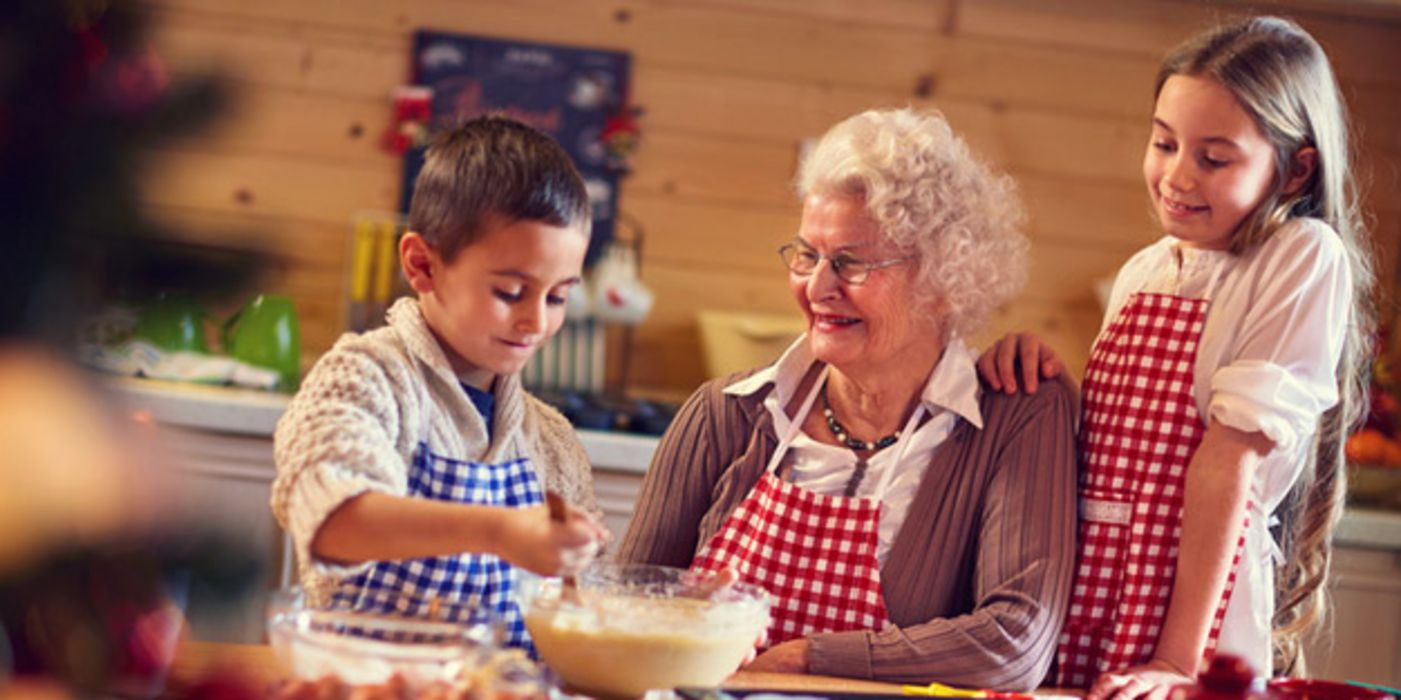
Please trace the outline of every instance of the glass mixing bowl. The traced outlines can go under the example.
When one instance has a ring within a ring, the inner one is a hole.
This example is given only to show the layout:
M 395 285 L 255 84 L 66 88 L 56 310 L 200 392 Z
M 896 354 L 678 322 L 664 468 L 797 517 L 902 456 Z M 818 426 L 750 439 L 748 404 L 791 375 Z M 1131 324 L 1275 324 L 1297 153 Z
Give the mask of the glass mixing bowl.
M 771 599 L 760 587 L 739 583 L 710 591 L 707 575 L 665 566 L 596 562 L 577 576 L 577 594 L 567 592 L 563 579 L 521 576 L 521 602 L 526 624 L 542 660 L 571 688 L 593 695 L 613 697 L 638 697 L 650 689 L 716 686 L 738 668 L 768 626 Z

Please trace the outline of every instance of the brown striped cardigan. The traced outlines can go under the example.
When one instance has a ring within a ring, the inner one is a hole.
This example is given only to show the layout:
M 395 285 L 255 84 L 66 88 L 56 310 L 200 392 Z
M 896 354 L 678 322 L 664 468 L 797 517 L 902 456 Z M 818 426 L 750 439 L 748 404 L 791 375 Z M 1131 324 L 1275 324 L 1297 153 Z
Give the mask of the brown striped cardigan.
M 1038 686 L 1050 666 L 1066 610 L 1075 556 L 1076 510 L 1076 462 L 1073 433 L 1076 409 L 1074 391 L 1061 381 L 1044 382 L 1036 394 L 1010 396 L 986 389 L 980 395 L 984 429 L 962 420 L 934 455 L 880 574 L 891 625 L 881 630 L 815 634 L 809 637 L 809 672 L 904 683 L 938 681 L 961 686 L 1024 690 Z M 771 387 L 749 396 L 726 396 L 722 390 L 745 374 L 710 381 L 693 394 L 663 437 L 644 480 L 638 505 L 618 555 L 620 560 L 685 567 L 756 483 L 777 444 L 771 418 L 762 403 Z

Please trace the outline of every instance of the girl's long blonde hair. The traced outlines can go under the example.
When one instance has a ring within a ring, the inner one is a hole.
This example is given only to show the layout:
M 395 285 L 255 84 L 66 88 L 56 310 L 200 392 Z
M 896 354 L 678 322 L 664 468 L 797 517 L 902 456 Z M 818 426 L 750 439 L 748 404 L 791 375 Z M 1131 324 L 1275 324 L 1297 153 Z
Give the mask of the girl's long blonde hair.
M 1366 407 L 1374 322 L 1372 290 L 1375 276 L 1352 165 L 1346 109 L 1327 58 L 1319 44 L 1294 22 L 1274 17 L 1257 17 L 1231 23 L 1195 36 L 1169 53 L 1158 74 L 1155 96 L 1173 74 L 1212 78 L 1230 90 L 1274 146 L 1276 171 L 1272 190 L 1232 236 L 1231 251 L 1241 254 L 1267 240 L 1282 224 L 1295 217 L 1315 217 L 1329 223 L 1344 243 L 1353 283 L 1353 305 L 1348 312 L 1347 334 L 1338 370 L 1340 403 L 1322 415 L 1311 458 L 1279 511 L 1285 561 L 1276 571 L 1276 608 L 1272 633 L 1275 673 L 1300 676 L 1306 671 L 1301 646 L 1303 634 L 1323 617 L 1327 609 L 1326 584 L 1331 556 L 1331 535 L 1342 511 L 1346 482 L 1343 443 Z M 1293 195 L 1283 192 L 1297 154 L 1305 146 L 1317 149 L 1317 169 L 1309 181 Z

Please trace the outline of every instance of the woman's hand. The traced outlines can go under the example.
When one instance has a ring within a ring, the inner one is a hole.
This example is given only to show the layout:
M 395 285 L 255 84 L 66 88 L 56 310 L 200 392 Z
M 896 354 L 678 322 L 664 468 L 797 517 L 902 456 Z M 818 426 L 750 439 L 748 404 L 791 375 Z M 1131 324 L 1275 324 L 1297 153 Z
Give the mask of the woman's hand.
M 575 573 L 587 566 L 597 554 L 608 534 L 606 530 L 585 512 L 565 504 L 565 517 L 559 521 L 551 519 L 548 508 L 542 505 L 525 508 L 502 508 L 499 524 L 497 554 L 512 564 L 541 575 L 552 576 Z
M 1019 380 L 1026 393 L 1035 393 L 1040 379 L 1050 379 L 1058 376 L 1064 371 L 1064 365 L 1054 352 L 1035 335 L 1029 332 L 1007 334 L 997 341 L 980 356 L 977 363 L 980 376 L 994 389 L 1010 394 L 1017 393 Z M 1018 364 L 1021 370 L 1019 377 L 1017 372 Z
M 1086 696 L 1086 700 L 1165 700 L 1174 686 L 1193 683 L 1190 677 L 1168 663 L 1157 660 L 1152 660 L 1146 664 L 1126 669 L 1119 673 L 1106 673 L 1101 675 L 1091 687 Z
M 732 566 L 724 566 L 693 586 L 690 591 L 690 596 L 699 599 L 710 599 L 716 593 L 739 581 L 739 573 Z
M 705 572 L 708 576 L 696 584 L 686 593 L 687 597 L 705 600 L 711 599 L 715 594 L 739 581 L 740 577 L 736 569 L 730 566 L 725 566 L 717 571 L 711 572 Z M 767 637 L 767 629 L 760 631 L 752 646 L 740 663 L 741 668 L 755 660 L 758 648 L 763 645 Z
M 743 666 L 741 670 L 750 671 L 803 674 L 808 672 L 808 639 L 800 638 L 781 643 L 770 648 L 761 654 L 751 662 Z

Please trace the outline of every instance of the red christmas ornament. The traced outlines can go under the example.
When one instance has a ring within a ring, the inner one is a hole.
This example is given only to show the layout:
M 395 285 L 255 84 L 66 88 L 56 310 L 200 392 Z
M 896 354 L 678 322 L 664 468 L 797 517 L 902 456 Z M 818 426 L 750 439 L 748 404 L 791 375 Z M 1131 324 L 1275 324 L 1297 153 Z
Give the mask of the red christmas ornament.
M 393 91 L 393 112 L 392 121 L 382 137 L 382 144 L 385 149 L 395 153 L 402 153 L 410 148 L 426 144 L 429 135 L 428 127 L 431 116 L 431 108 L 433 92 L 431 88 L 420 86 L 400 86 Z

